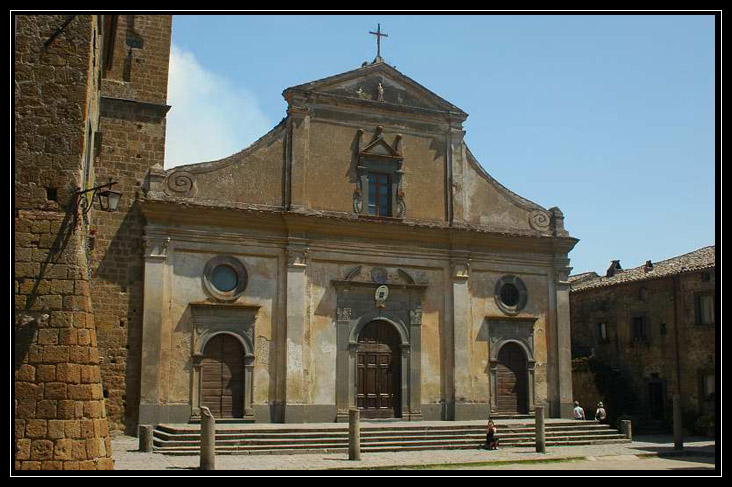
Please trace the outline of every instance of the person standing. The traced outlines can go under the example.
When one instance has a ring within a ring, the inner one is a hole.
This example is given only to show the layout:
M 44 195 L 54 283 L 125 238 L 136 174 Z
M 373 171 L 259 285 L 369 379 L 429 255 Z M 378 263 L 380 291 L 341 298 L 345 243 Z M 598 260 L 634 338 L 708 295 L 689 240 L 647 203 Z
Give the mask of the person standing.
M 580 405 L 578 401 L 575 401 L 574 404 L 575 405 L 574 412 L 574 416 L 575 420 L 584 420 L 586 419 L 584 410 Z
M 603 423 L 605 420 L 607 415 L 602 402 L 599 402 L 598 405 L 595 415 L 595 420 L 599 423 Z

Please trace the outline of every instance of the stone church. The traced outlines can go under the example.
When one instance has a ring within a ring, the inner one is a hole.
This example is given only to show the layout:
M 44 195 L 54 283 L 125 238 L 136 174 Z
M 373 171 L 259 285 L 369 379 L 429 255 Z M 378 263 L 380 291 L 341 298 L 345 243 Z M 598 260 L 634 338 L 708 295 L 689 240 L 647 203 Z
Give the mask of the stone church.
M 139 424 L 195 421 L 204 405 L 218 418 L 260 422 L 347 422 L 349 408 L 358 407 L 365 418 L 399 418 L 404 421 L 462 420 L 528 415 L 540 404 L 553 417 L 570 417 L 572 406 L 569 305 L 569 252 L 578 241 L 568 235 L 559 208 L 546 209 L 509 191 L 485 171 L 464 142 L 466 113 L 377 57 L 360 68 L 283 90 L 288 112 L 282 122 L 246 149 L 220 160 L 170 168 L 152 167 L 141 184 L 140 209 L 144 217 L 144 281 L 139 382 Z

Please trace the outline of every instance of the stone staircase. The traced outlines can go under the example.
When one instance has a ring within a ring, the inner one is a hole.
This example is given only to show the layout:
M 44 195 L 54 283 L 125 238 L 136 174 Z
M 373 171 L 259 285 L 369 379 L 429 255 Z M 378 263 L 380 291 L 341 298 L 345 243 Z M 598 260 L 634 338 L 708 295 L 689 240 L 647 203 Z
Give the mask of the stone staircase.
M 287 454 L 310 453 L 348 453 L 348 424 L 308 425 L 267 425 L 263 428 L 256 428 L 252 425 L 216 424 L 216 454 Z M 361 423 L 361 452 L 377 452 L 456 449 L 478 449 L 485 441 L 485 422 L 461 423 L 435 422 L 429 423 Z M 545 424 L 547 446 L 603 444 L 631 442 L 615 429 L 589 421 L 585 422 L 554 420 Z M 162 424 L 155 427 L 153 444 L 156 452 L 174 455 L 193 455 L 199 453 L 200 439 L 199 425 L 168 425 Z M 533 421 L 496 422 L 501 447 L 533 446 L 535 442 L 535 430 Z

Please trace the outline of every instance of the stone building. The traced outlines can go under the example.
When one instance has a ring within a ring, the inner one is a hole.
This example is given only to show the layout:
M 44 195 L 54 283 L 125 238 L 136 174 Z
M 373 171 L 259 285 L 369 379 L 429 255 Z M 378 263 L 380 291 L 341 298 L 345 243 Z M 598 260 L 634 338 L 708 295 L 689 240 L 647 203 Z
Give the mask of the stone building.
M 263 422 L 328 422 L 345 420 L 349 407 L 359 406 L 366 417 L 412 420 L 454 420 L 528 414 L 542 404 L 553 417 L 571 414 L 568 253 L 578 241 L 567 234 L 559 208 L 545 209 L 507 190 L 485 172 L 463 141 L 466 113 L 385 63 L 380 57 L 358 69 L 285 90 L 287 117 L 249 148 L 222 160 L 163 170 L 171 17 L 150 15 L 16 17 L 15 245 L 16 468 L 110 468 L 109 430 L 136 433 L 138 424 L 195 421 L 203 404 L 221 418 Z M 92 190 L 111 182 L 121 198 L 116 212 L 105 211 Z
M 15 20 L 14 87 L 15 309 L 14 346 L 15 358 L 15 469 L 73 469 L 112 468 L 109 430 L 134 430 L 137 420 L 142 309 L 143 256 L 142 247 L 143 220 L 137 203 L 140 183 L 151 166 L 163 163 L 171 16 L 105 15 L 16 15 Z M 106 196 L 122 194 L 116 211 L 110 212 Z
M 620 397 L 602 397 L 607 391 L 592 390 L 595 379 L 582 371 L 573 375 L 575 396 L 590 407 L 603 398 L 615 415 L 623 413 L 637 416 L 647 425 L 671 420 L 673 393 L 680 394 L 686 418 L 714 414 L 716 385 L 715 364 L 716 331 L 720 326 L 716 318 L 715 247 L 711 246 L 659 262 L 647 261 L 645 265 L 623 271 L 619 261 L 613 261 L 603 277 L 593 272 L 570 277 L 570 291 L 573 357 L 593 357 L 599 365 L 618 374 L 618 381 L 624 385 L 614 393 Z
M 559 208 L 546 209 L 509 191 L 486 173 L 465 144 L 463 126 L 467 114 L 378 58 L 354 70 L 284 90 L 287 118 L 251 146 L 225 159 L 171 168 L 153 167 L 145 181 L 140 206 L 146 220 L 139 419 L 141 425 L 196 420 L 205 405 L 218 417 L 261 422 L 330 422 L 347 420 L 349 407 L 360 407 L 364 417 L 410 420 L 458 420 L 530 413 L 540 404 L 554 417 L 571 415 L 568 256 L 577 241 L 566 233 Z

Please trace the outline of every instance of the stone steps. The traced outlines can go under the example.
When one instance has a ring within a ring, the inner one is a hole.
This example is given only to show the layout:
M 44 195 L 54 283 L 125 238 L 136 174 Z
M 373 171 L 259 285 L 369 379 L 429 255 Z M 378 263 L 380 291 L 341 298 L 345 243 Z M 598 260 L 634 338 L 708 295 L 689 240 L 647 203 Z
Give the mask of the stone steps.
M 348 431 L 346 425 L 308 426 L 286 426 L 268 425 L 264 428 L 247 428 L 241 425 L 217 425 L 216 440 L 218 454 L 254 454 L 337 453 L 348 452 Z M 436 426 L 415 424 L 403 425 L 387 425 L 361 424 L 361 448 L 363 452 L 428 450 L 437 449 L 476 449 L 482 445 L 485 437 L 484 424 L 444 425 Z M 555 422 L 545 424 L 546 446 L 603 444 L 629 442 L 624 436 L 608 426 L 593 423 Z M 180 455 L 198 455 L 200 443 L 200 431 L 198 425 L 158 425 L 154 431 L 154 448 L 156 452 Z M 535 443 L 534 423 L 497 424 L 502 447 L 531 446 Z

